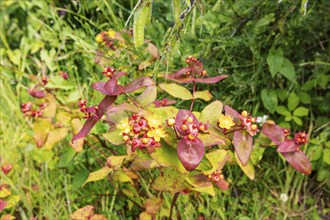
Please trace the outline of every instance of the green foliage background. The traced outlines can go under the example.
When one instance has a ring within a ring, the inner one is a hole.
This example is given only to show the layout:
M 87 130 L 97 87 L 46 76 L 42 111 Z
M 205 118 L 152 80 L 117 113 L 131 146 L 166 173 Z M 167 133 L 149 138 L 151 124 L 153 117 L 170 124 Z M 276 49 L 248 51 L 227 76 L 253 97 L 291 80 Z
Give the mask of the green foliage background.
M 228 74 L 229 78 L 221 83 L 207 86 L 203 85 L 198 89 L 209 89 L 214 97 L 240 110 L 245 109 L 258 116 L 269 115 L 274 120 L 293 131 L 306 130 L 311 134 L 311 140 L 305 149 L 312 161 L 314 173 L 307 177 L 296 172 L 279 157 L 274 158 L 273 149 L 267 149 L 257 170 L 255 181 L 249 181 L 236 166 L 224 171 L 232 181 L 232 188 L 227 192 L 219 192 L 212 198 L 205 195 L 195 196 L 181 195 L 177 203 L 177 210 L 185 220 L 199 217 L 225 219 L 296 219 L 320 219 L 329 217 L 330 163 L 329 121 L 330 109 L 329 73 L 330 67 L 329 41 L 330 31 L 330 2 L 326 0 L 309 1 L 305 16 L 301 8 L 304 1 L 241 1 L 201 0 L 196 2 L 183 21 L 178 22 L 172 14 L 172 1 L 154 1 L 151 22 L 145 29 L 145 39 L 153 42 L 161 51 L 161 60 L 145 70 L 138 70 L 138 65 L 149 57 L 140 49 L 136 49 L 137 59 L 116 60 L 115 67 L 125 69 L 130 73 L 129 78 L 152 73 L 171 73 L 181 67 L 187 55 L 194 55 L 203 61 L 209 75 Z M 8 181 L 13 191 L 22 198 L 15 208 L 8 210 L 19 219 L 46 216 L 50 219 L 67 218 L 75 210 L 88 204 L 96 204 L 98 212 L 112 219 L 136 218 L 141 211 L 121 195 L 118 188 L 110 186 L 104 181 L 80 187 L 91 170 L 98 169 L 90 149 L 77 155 L 68 147 L 71 136 L 51 151 L 35 148 L 29 123 L 20 112 L 20 104 L 30 100 L 26 90 L 30 87 L 29 77 L 44 72 L 48 75 L 56 75 L 58 71 L 63 70 L 69 73 L 70 79 L 66 84 L 61 84 L 57 92 L 63 103 L 73 107 L 80 96 L 97 101 L 102 97 L 90 89 L 92 83 L 101 79 L 101 67 L 94 63 L 96 46 L 95 36 L 102 31 L 112 28 L 118 31 L 122 30 L 137 1 L 79 1 L 75 0 L 57 1 L 14 1 L 4 0 L 1 5 L 1 159 L 14 164 L 13 172 L 7 177 L 1 173 L 2 179 Z M 140 193 L 147 193 L 151 183 L 146 182 Z M 170 204 L 172 196 L 166 193 L 163 203 Z M 280 200 L 280 193 L 288 194 L 287 203 Z M 194 107 L 199 110 L 207 104 L 200 101 Z M 126 28 L 131 28 L 133 24 L 132 18 Z M 98 131 L 104 131 L 105 127 L 97 126 Z M 186 107 L 187 103 L 179 103 L 179 107 Z M 182 0 L 182 10 L 187 7 Z M 100 197 L 96 194 L 110 195 Z

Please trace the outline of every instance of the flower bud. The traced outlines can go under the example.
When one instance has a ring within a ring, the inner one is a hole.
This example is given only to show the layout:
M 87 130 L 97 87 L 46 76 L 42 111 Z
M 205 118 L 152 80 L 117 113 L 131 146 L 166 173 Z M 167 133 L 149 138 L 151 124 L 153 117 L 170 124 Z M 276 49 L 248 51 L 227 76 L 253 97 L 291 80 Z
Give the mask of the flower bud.
M 167 122 L 168 126 L 173 126 L 175 123 L 175 119 L 171 118 L 172 119 L 168 119 Z
M 243 117 L 247 117 L 248 115 L 247 111 L 245 110 L 241 112 L 241 114 Z

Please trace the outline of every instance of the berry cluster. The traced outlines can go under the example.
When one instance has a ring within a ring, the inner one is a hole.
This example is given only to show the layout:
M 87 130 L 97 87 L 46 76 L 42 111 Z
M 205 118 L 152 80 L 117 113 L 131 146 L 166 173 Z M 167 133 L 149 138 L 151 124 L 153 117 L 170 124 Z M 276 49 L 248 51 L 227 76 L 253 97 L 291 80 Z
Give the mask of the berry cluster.
M 183 119 L 184 120 L 180 119 L 178 121 L 178 117 L 174 120 L 175 119 L 170 119 L 166 122 L 169 126 L 173 126 L 175 123 L 176 128 L 180 134 L 186 137 L 190 140 L 193 140 L 198 136 L 199 132 L 205 132 L 208 128 L 208 126 L 207 125 L 200 122 L 193 116 L 188 116 Z
M 223 176 L 222 171 L 217 170 L 215 171 L 211 174 L 210 174 L 207 176 L 209 180 L 214 182 L 218 182 L 224 179 L 224 174 Z
M 258 130 L 259 132 L 257 124 L 255 124 L 256 122 L 256 118 L 248 115 L 248 112 L 245 110 L 241 112 L 242 119 L 240 120 L 242 121 L 241 126 L 242 128 L 246 128 L 249 132 L 251 135 L 251 132 L 254 136 Z
M 4 163 L 1 167 L 2 172 L 6 175 L 13 169 L 13 165 L 9 163 Z
M 25 114 L 23 115 L 29 116 L 34 118 L 41 117 L 42 115 L 42 111 L 46 106 L 46 104 L 45 103 L 41 104 L 38 107 L 40 108 L 36 109 L 31 108 L 33 107 L 31 102 L 29 102 L 21 104 L 21 112 Z
M 127 145 L 131 147 L 132 152 L 135 152 L 137 148 L 146 149 L 150 153 L 154 152 L 155 148 L 160 146 L 160 138 L 165 138 L 165 132 L 160 119 L 155 116 L 144 117 L 140 115 L 134 114 L 128 119 L 130 120 L 124 119 L 118 124 L 118 128 L 120 128 L 123 141 L 125 141 Z
M 81 100 L 78 102 L 79 108 L 80 106 L 80 111 L 84 113 L 86 115 L 83 117 L 87 118 L 94 117 L 98 117 L 98 106 L 93 106 L 89 107 L 86 105 L 86 101 L 85 100 Z
M 105 67 L 103 72 L 102 73 L 103 75 L 110 78 L 114 78 L 114 74 L 116 71 L 116 69 L 112 67 Z
M 116 49 L 114 43 L 114 36 L 113 36 L 107 32 L 102 32 L 96 36 L 96 41 L 99 43 L 101 43 L 107 47 L 108 47 L 113 50 L 115 50 Z
M 299 145 L 304 144 L 308 142 L 308 138 L 306 133 L 304 132 L 297 132 L 299 133 L 295 133 L 294 136 L 295 143 Z
M 285 137 L 288 137 L 290 135 L 290 131 L 288 129 L 284 129 L 283 132 Z
M 186 63 L 190 66 L 202 66 L 201 62 L 198 61 L 195 57 L 189 56 L 186 59 Z M 198 72 L 201 78 L 202 77 L 207 77 L 208 75 L 206 70 L 202 70 L 200 73 Z M 187 76 L 193 75 L 192 74 L 193 70 L 189 71 L 188 71 L 184 74 Z

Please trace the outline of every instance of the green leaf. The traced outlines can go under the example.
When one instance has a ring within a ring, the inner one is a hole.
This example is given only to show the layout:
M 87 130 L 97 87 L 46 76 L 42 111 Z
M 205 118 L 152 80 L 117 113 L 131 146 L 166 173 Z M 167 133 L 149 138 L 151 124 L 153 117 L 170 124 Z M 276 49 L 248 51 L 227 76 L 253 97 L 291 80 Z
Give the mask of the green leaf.
M 261 96 L 263 103 L 265 107 L 269 112 L 273 114 L 275 111 L 277 107 L 278 103 L 277 95 L 275 90 L 271 89 L 263 89 L 261 92 Z
M 285 89 L 276 89 L 276 93 L 278 98 L 279 98 L 280 101 L 282 101 L 286 100 L 288 93 L 289 92 Z
M 199 118 L 200 121 L 206 123 L 210 123 L 216 125 L 222 113 L 223 107 L 223 106 L 222 102 L 218 101 L 219 100 L 213 102 L 208 105 L 203 109 Z
M 255 172 L 254 167 L 251 161 L 250 159 L 247 164 L 245 165 L 247 166 L 243 166 L 243 165 L 239 159 L 236 152 L 235 153 L 235 159 L 237 163 L 249 179 L 253 180 L 255 176 Z
M 295 70 L 293 65 L 289 59 L 285 58 L 284 57 L 283 64 L 280 68 L 279 71 L 281 74 L 292 82 L 295 82 L 296 76 Z
M 144 43 L 144 30 L 145 26 L 148 21 L 149 10 L 150 4 L 148 6 L 146 3 L 146 5 L 136 10 L 134 17 L 133 28 L 133 32 L 134 44 L 136 48 L 137 48 L 143 45 Z M 150 17 L 149 18 L 150 20 Z
M 181 6 L 181 0 L 172 0 L 173 12 L 175 23 L 178 24 L 180 20 Z
M 181 162 L 178 157 L 177 150 L 177 149 L 173 147 L 168 145 L 164 142 L 162 142 L 161 145 L 162 147 L 160 148 L 156 148 L 154 152 L 151 155 L 152 158 L 157 161 L 159 165 L 166 167 L 176 167 L 180 172 L 184 173 L 188 172 L 186 170 L 183 166 Z
M 156 86 L 153 85 L 146 88 L 140 95 L 135 98 L 135 100 L 140 106 L 144 107 L 155 101 L 157 97 L 157 90 Z
M 288 109 L 291 111 L 293 111 L 298 105 L 300 101 L 298 96 L 297 96 L 295 92 L 291 92 L 288 99 Z
M 280 68 L 283 64 L 284 59 L 283 54 L 283 50 L 280 48 L 279 48 L 275 50 L 275 48 L 271 48 L 271 49 L 267 58 L 267 62 L 269 67 L 269 70 L 273 78 L 275 76 L 278 71 L 279 73 Z
M 124 156 L 111 156 L 107 158 L 107 165 L 115 170 L 119 169 L 123 162 L 127 157 L 127 155 L 122 155 Z
M 84 169 L 79 171 L 74 175 L 72 185 L 74 189 L 76 189 L 82 186 L 83 183 L 87 180 L 89 173 L 89 171 Z
M 124 142 L 122 138 L 121 131 L 121 130 L 117 128 L 113 130 L 103 134 L 103 137 L 112 144 L 115 145 L 119 145 L 124 144 Z
M 294 110 L 293 115 L 296 116 L 307 116 L 309 112 L 309 109 L 308 109 L 304 107 L 298 107 L 298 108 Z
M 182 190 L 186 187 L 185 186 L 184 182 L 187 176 L 187 172 L 186 174 L 183 174 L 179 172 L 174 168 L 168 168 L 164 170 L 163 176 L 160 176 L 157 178 L 156 179 L 152 185 L 152 188 L 156 190 L 165 191 L 169 191 L 174 193 Z
M 76 153 L 74 149 L 69 147 L 70 148 L 65 148 L 65 152 L 60 156 L 60 161 L 59 159 L 58 167 L 62 167 L 61 168 L 68 166 L 68 165 L 72 160 L 74 157 Z
M 120 171 L 115 172 L 112 176 L 115 181 L 118 182 L 122 183 L 127 182 L 129 182 L 133 184 L 133 180 L 122 170 L 118 170 Z
M 323 156 L 323 160 L 326 164 L 330 165 L 330 149 L 329 148 L 325 148 L 327 149 L 324 149 Z
M 288 109 L 284 106 L 279 106 L 276 108 L 276 112 L 279 114 L 286 116 L 291 116 L 290 110 L 289 112 Z
M 212 169 L 207 171 L 208 172 L 204 172 L 205 175 L 212 173 L 220 167 L 222 169 L 223 166 L 226 161 L 223 160 L 228 156 L 228 155 L 226 150 L 221 149 L 217 149 L 205 155 L 208 160 L 209 160 L 212 165 Z
M 107 166 L 106 166 L 102 168 L 89 174 L 88 178 L 87 179 L 82 186 L 84 186 L 86 183 L 94 181 L 98 181 L 104 179 L 113 169 Z
M 304 92 L 298 92 L 298 94 L 297 94 L 301 102 L 305 104 L 311 104 L 311 97 L 308 93 Z
M 301 6 L 300 10 L 302 15 L 305 16 L 307 12 L 307 8 L 309 0 L 301 0 Z
M 206 101 L 210 101 L 211 100 L 213 96 L 212 95 L 209 91 L 210 90 L 205 90 L 203 91 L 199 91 L 195 92 L 194 97 L 195 99 L 200 98 L 198 99 L 202 99 Z
M 298 117 L 294 116 L 292 116 L 293 121 L 298 125 L 302 126 L 303 124 L 302 120 Z
M 191 100 L 193 98 L 191 92 L 189 91 L 184 87 L 174 83 L 167 84 L 163 83 L 164 84 L 160 84 L 159 87 L 174 97 L 179 98 L 183 100 Z

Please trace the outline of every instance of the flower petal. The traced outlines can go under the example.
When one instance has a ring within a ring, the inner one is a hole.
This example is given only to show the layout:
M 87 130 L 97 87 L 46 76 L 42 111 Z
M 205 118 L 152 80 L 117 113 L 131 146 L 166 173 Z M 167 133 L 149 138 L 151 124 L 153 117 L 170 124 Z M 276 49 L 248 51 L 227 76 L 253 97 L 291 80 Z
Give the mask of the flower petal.
M 198 166 L 202 159 L 204 155 L 204 147 L 202 141 L 198 138 L 197 137 L 193 139 L 195 140 L 190 140 L 186 138 L 184 138 L 179 141 L 177 150 L 178 152 L 178 156 L 181 162 L 187 171 L 191 171 L 195 169 Z

